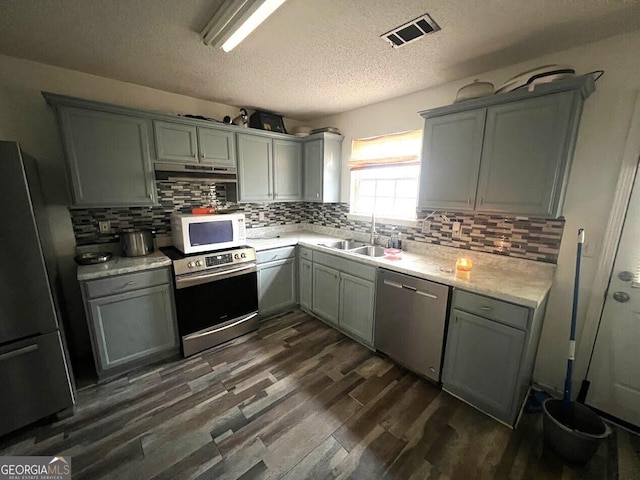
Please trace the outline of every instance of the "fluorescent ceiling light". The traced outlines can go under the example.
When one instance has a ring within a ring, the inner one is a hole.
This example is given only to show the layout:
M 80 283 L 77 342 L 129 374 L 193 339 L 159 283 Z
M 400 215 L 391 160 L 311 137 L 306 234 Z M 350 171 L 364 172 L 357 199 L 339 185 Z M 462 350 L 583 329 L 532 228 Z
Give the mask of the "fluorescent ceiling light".
M 231 51 L 280 6 L 286 0 L 225 0 L 225 1 L 201 33 L 205 44 L 220 48 L 227 52 Z

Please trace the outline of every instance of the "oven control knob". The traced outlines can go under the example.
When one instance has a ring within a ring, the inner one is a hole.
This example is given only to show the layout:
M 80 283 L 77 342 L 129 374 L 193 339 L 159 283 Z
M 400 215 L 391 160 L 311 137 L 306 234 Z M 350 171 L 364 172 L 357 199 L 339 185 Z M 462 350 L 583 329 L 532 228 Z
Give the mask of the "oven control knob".
M 236 259 L 236 260 L 240 258 L 239 254 L 235 253 L 237 254 L 234 254 L 234 259 Z
M 244 258 L 242 259 L 246 258 L 246 253 L 242 253 L 241 256 L 241 258 Z
M 195 265 L 199 267 L 203 265 L 203 262 L 200 260 L 199 260 L 195 262 Z
M 190 262 L 187 264 L 188 268 L 192 268 L 194 267 L 194 263 L 192 262 Z

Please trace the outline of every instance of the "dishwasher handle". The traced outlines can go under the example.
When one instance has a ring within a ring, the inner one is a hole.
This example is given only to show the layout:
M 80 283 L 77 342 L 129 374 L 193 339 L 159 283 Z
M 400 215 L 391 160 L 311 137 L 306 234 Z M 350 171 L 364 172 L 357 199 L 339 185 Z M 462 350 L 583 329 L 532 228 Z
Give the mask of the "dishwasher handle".
M 390 281 L 385 279 L 383 284 L 396 288 L 409 290 L 414 292 L 422 296 L 432 299 L 437 299 L 437 296 L 429 293 L 420 291 L 415 287 L 408 285 Z

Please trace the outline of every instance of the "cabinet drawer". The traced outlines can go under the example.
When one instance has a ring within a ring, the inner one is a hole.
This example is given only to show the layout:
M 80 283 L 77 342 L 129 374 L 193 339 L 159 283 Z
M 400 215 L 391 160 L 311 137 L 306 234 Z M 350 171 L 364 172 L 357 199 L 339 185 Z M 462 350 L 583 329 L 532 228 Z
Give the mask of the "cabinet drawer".
M 335 256 L 321 252 L 315 251 L 313 253 L 313 261 L 315 262 L 338 270 L 363 279 L 375 282 L 376 274 L 376 268 L 353 261 L 348 260 L 341 257 Z
M 454 292 L 453 303 L 453 308 L 472 313 L 485 318 L 491 319 L 522 330 L 527 330 L 529 312 L 528 308 L 515 305 L 487 297 L 456 289 Z
M 256 253 L 257 262 L 258 264 L 291 258 L 295 258 L 295 246 L 287 246 L 289 247 L 276 248 L 259 252 Z
M 308 260 L 312 260 L 312 250 L 304 247 L 299 247 L 299 252 L 300 258 L 302 258 Z
M 86 292 L 87 298 L 94 298 L 126 292 L 169 283 L 169 276 L 167 268 L 158 269 L 123 275 L 96 280 L 86 282 Z

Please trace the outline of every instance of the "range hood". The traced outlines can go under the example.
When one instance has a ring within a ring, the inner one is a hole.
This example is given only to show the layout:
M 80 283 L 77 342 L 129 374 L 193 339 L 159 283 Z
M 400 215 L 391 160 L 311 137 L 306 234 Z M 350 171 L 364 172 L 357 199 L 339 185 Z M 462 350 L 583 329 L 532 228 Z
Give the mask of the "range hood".
M 236 183 L 237 180 L 236 167 L 222 167 L 210 165 L 194 164 L 155 163 L 154 166 L 156 180 L 185 180 L 212 183 Z

